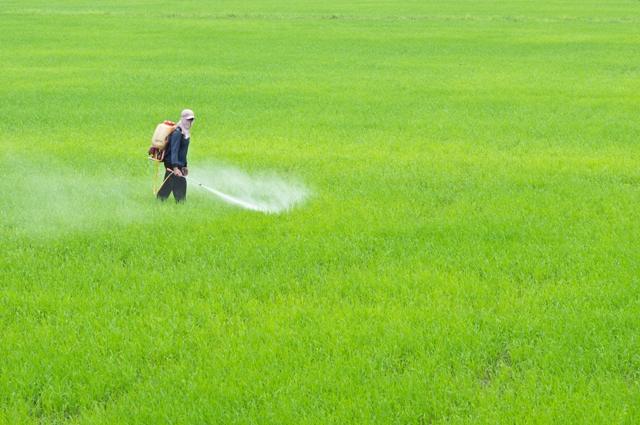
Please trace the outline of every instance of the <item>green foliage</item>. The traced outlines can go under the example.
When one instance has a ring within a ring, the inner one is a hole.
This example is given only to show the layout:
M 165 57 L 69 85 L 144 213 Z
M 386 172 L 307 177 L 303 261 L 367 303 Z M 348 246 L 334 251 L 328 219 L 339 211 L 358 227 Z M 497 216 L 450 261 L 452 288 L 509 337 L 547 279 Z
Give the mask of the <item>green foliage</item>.
M 0 72 L 0 167 L 0 423 L 634 423 L 639 421 L 640 373 L 639 200 L 639 2 L 631 1 L 577 3 L 572 1 L 344 2 L 261 1 L 162 2 L 6 1 L 0 5 L 0 38 L 4 60 Z M 151 193 L 154 168 L 144 157 L 152 132 L 162 119 L 176 120 L 184 107 L 196 112 L 189 166 L 196 181 L 199 171 L 224 166 L 302 181 L 313 193 L 306 203 L 285 214 L 260 214 L 228 205 L 190 186 L 186 205 L 158 204 Z

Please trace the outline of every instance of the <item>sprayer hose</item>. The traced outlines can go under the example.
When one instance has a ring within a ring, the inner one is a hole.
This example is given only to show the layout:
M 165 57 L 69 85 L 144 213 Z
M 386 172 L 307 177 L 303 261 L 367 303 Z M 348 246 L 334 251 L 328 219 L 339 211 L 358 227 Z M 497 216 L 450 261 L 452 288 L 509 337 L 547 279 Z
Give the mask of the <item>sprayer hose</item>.
M 170 172 L 170 173 L 164 180 L 158 189 L 156 191 L 156 187 L 158 176 L 159 162 L 156 162 L 156 169 L 154 183 L 154 195 L 157 195 L 160 190 L 167 181 L 171 176 L 173 173 L 174 172 Z

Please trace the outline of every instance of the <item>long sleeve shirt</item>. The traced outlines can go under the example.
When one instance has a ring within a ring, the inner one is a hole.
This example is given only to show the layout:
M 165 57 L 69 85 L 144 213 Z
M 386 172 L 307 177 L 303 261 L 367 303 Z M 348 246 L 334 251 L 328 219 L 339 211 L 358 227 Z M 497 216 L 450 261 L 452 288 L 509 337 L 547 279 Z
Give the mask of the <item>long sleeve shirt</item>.
M 175 167 L 187 167 L 187 154 L 190 142 L 190 138 L 184 139 L 180 128 L 176 128 L 171 135 L 170 140 L 167 146 L 164 159 L 165 167 L 173 169 Z

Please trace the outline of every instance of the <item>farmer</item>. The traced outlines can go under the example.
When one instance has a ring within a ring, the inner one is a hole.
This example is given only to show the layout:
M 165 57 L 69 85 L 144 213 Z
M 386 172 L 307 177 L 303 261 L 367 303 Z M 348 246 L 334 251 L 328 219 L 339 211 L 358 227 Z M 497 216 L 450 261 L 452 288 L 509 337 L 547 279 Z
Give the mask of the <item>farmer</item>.
M 183 176 L 188 176 L 187 160 L 187 156 L 190 140 L 190 129 L 195 118 L 193 111 L 189 109 L 182 111 L 180 122 L 176 126 L 167 145 L 164 158 L 164 164 L 166 169 L 165 178 L 166 182 L 160 189 L 157 194 L 157 198 L 163 201 L 167 199 L 172 191 L 176 202 L 182 202 L 186 196 L 187 181 Z

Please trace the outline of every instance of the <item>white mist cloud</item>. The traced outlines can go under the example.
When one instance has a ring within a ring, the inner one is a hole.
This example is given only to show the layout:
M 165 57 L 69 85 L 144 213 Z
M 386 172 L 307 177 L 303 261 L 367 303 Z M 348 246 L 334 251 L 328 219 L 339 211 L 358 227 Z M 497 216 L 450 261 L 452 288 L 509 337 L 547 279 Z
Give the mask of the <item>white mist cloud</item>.
M 203 167 L 194 167 L 189 177 L 207 187 L 223 201 L 249 209 L 269 213 L 281 213 L 301 204 L 311 193 L 301 182 L 281 177 L 274 174 L 258 174 L 252 175 L 232 167 L 208 165 Z

